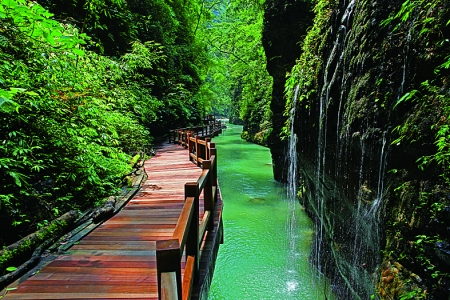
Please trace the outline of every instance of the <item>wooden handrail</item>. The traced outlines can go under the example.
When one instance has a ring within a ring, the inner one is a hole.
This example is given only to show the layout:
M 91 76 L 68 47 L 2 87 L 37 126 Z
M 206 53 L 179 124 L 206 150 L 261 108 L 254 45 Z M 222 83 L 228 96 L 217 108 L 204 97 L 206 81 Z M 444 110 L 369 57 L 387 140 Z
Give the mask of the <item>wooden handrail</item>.
M 189 228 L 191 223 L 194 212 L 194 206 L 195 198 L 193 197 L 188 197 L 185 201 L 183 208 L 178 220 L 172 237 L 178 240 L 181 249 L 184 249 L 184 247 L 186 243 L 187 238 L 187 234 L 186 228 Z M 179 254 L 182 255 L 182 253 Z
M 158 281 L 158 291 L 159 299 L 172 300 L 186 300 L 190 299 L 193 283 L 198 280 L 198 276 L 200 261 L 200 245 L 207 230 L 212 230 L 214 227 L 214 211 L 217 198 L 217 152 L 215 148 L 215 144 L 210 142 L 208 138 L 203 141 L 197 135 L 194 139 L 189 131 L 187 143 L 189 149 L 189 158 L 195 163 L 203 168 L 202 174 L 196 182 L 185 183 L 185 202 L 181 213 L 178 219 L 172 238 L 168 240 L 161 240 L 156 242 L 156 250 Z M 199 225 L 199 199 L 203 191 L 204 209 L 204 214 L 201 222 Z M 186 259 L 183 283 L 181 281 L 181 261 L 184 251 Z M 195 157 L 192 159 L 191 153 Z M 191 152 L 195 147 L 195 151 Z
M 217 135 L 222 132 L 222 122 L 213 120 L 215 122 L 205 125 L 197 126 L 177 129 L 169 131 L 169 143 L 177 143 L 185 147 L 187 147 L 188 138 L 188 134 L 191 134 L 191 136 L 199 136 L 203 138 L 212 137 Z

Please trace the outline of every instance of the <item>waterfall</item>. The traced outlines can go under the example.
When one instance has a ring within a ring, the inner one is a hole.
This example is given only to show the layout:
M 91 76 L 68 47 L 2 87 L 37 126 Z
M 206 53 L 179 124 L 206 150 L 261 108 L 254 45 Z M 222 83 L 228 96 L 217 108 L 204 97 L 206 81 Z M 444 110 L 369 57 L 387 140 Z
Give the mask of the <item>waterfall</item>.
M 322 267 L 320 261 L 321 261 L 322 243 L 324 236 L 324 230 L 328 227 L 326 223 L 325 208 L 325 202 L 329 192 L 325 188 L 326 176 L 325 170 L 326 160 L 327 136 L 327 110 L 330 98 L 330 90 L 340 72 L 342 66 L 341 74 L 343 79 L 345 78 L 345 66 L 341 63 L 344 59 L 344 55 L 347 44 L 349 33 L 352 31 L 346 29 L 350 27 L 350 19 L 356 4 L 356 0 L 352 0 L 346 7 L 345 11 L 340 21 L 333 46 L 328 58 L 324 69 L 323 84 L 320 95 L 319 107 L 318 142 L 316 173 L 315 209 L 316 215 L 319 221 L 318 227 L 316 231 L 317 236 L 315 240 L 315 261 L 317 270 L 321 272 Z M 341 96 L 337 121 L 337 136 L 339 136 L 340 117 L 343 98 Z M 331 79 L 329 79 L 330 67 L 335 64 Z M 338 150 L 341 141 L 337 140 L 336 145 Z
M 343 297 L 352 297 L 356 299 L 362 299 L 373 292 L 370 272 L 365 267 L 375 265 L 376 257 L 372 254 L 379 250 L 378 218 L 384 190 L 384 175 L 386 171 L 386 138 L 384 133 L 382 139 L 379 160 L 377 192 L 375 196 L 369 204 L 363 201 L 364 193 L 371 195 L 370 186 L 366 186 L 364 175 L 364 169 L 365 159 L 372 154 L 372 144 L 364 141 L 372 133 L 366 132 L 355 132 L 351 135 L 345 126 L 342 115 L 345 110 L 346 95 L 345 86 L 348 77 L 346 73 L 349 61 L 346 61 L 346 50 L 351 46 L 352 16 L 358 1 L 352 0 L 347 4 L 342 12 L 342 16 L 334 27 L 338 29 L 335 35 L 333 44 L 324 65 L 323 74 L 323 81 L 319 96 L 318 107 L 319 112 L 318 125 L 317 157 L 314 175 L 315 187 L 313 209 L 317 218 L 316 225 L 316 236 L 314 246 L 314 263 L 320 274 L 329 272 L 328 268 L 329 264 L 335 269 L 331 272 L 339 275 L 343 290 L 337 291 Z M 356 153 L 358 160 L 349 164 L 358 168 L 353 170 L 348 167 L 349 162 L 340 162 L 340 156 L 350 158 L 355 155 L 354 150 L 351 146 L 352 139 L 360 139 L 360 153 Z M 352 192 L 349 188 L 348 181 L 355 171 L 359 178 L 354 178 L 358 181 L 360 189 L 355 202 L 349 201 Z M 335 103 L 330 99 L 337 83 L 342 85 Z M 328 129 L 336 126 L 336 140 L 327 140 Z M 363 61 L 359 64 L 360 72 L 364 69 Z M 353 242 L 342 242 L 351 236 Z M 334 119 L 338 122 L 331 124 L 328 120 Z M 337 153 L 330 153 L 331 147 Z M 323 260 L 324 256 L 331 260 Z
M 287 177 L 288 185 L 287 194 L 289 199 L 295 199 L 297 191 L 297 136 L 294 130 L 297 101 L 299 89 L 299 84 L 295 88 L 292 104 L 289 115 L 290 131 L 289 141 L 288 148 L 288 161 L 289 169 Z
M 380 150 L 380 156 L 379 167 L 378 176 L 377 195 L 368 212 L 368 214 L 374 215 L 373 216 L 373 217 L 378 218 L 378 213 L 381 202 L 383 196 L 384 186 L 384 179 L 386 163 L 386 159 L 387 151 L 385 150 L 386 146 L 386 134 L 384 131 L 382 139 L 382 146 Z
M 297 254 L 296 247 L 297 242 L 296 231 L 296 218 L 297 196 L 297 184 L 298 180 L 297 175 L 297 136 L 294 130 L 297 101 L 299 89 L 299 85 L 297 85 L 295 89 L 291 109 L 289 114 L 290 130 L 288 149 L 288 153 L 287 157 L 288 161 L 287 190 L 287 199 L 288 211 L 286 225 L 289 246 L 288 247 L 289 251 L 287 259 L 288 276 L 286 289 L 288 293 L 294 291 L 298 288 L 298 281 L 295 276 L 297 272 L 295 268 L 297 264 L 296 259 Z
M 402 77 L 402 81 L 400 85 L 398 96 L 398 99 L 403 96 L 404 91 L 404 87 L 406 79 L 406 72 L 408 61 L 409 50 L 410 46 L 410 42 L 412 37 L 412 33 L 414 26 L 416 17 L 414 17 L 412 21 L 409 24 L 408 35 L 407 33 L 406 40 L 406 45 L 403 51 L 404 52 L 403 69 Z
M 392 30 L 380 28 L 379 24 L 390 14 L 386 11 L 396 6 L 386 2 L 372 2 L 352 0 L 343 0 L 332 3 L 327 23 L 323 23 L 320 33 L 325 36 L 318 51 L 305 52 L 309 55 L 315 55 L 320 66 L 309 74 L 314 75 L 314 84 L 297 86 L 291 91 L 293 95 L 289 118 L 290 124 L 289 155 L 289 197 L 294 198 L 299 183 L 306 209 L 312 217 L 315 227 L 311 258 L 318 276 L 327 275 L 340 299 L 368 299 L 378 291 L 373 281 L 384 255 L 380 250 L 385 237 L 390 238 L 389 231 L 383 232 L 384 221 L 391 216 L 383 211 L 393 203 L 388 201 L 397 197 L 390 185 L 398 183 L 386 172 L 404 161 L 389 161 L 390 155 L 397 155 L 403 146 L 391 149 L 391 136 L 393 124 L 400 123 L 398 116 L 404 116 L 404 111 L 390 109 L 393 103 L 414 86 L 414 67 L 411 59 L 418 59 L 416 51 L 417 20 L 412 12 L 409 20 L 398 25 L 402 29 L 394 34 Z M 295 74 L 300 78 L 305 69 L 301 67 Z M 289 221 L 289 226 L 294 226 L 295 218 L 294 214 Z M 308 99 L 297 106 L 298 97 Z M 303 62 L 310 56 L 302 56 L 299 62 Z M 409 161 L 410 157 L 405 157 L 405 161 Z

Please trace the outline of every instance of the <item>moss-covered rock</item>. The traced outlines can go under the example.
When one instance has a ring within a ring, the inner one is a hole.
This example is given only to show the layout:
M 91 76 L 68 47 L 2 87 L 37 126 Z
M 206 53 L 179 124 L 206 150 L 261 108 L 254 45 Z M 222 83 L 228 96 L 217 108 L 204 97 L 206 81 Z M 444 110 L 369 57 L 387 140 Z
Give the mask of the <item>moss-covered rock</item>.
M 274 177 L 280 181 L 287 181 L 285 154 L 287 145 L 281 134 L 282 130 L 287 118 L 284 114 L 286 102 L 284 95 L 286 79 L 286 76 L 295 64 L 295 60 L 301 55 L 301 42 L 307 31 L 307 28 L 311 26 L 314 15 L 312 11 L 313 1 L 309 0 L 267 0 L 265 4 L 263 39 L 263 44 L 267 59 L 267 69 L 269 73 L 273 78 L 272 96 L 270 107 L 273 114 L 271 118 L 273 126 L 273 131 L 270 131 L 267 140 L 273 159 Z
M 274 129 L 268 144 L 273 143 L 272 152 L 277 176 L 287 172 L 283 144 L 279 142 L 286 117 L 282 117 L 282 107 L 287 104 L 286 112 L 296 103 L 295 130 L 298 140 L 299 185 L 305 187 L 302 200 L 315 221 L 317 234 L 313 247 L 315 265 L 322 272 L 327 274 L 335 287 L 339 298 L 369 299 L 373 296 L 389 299 L 446 299 L 450 296 L 448 267 L 449 221 L 445 217 L 449 204 L 450 172 L 448 168 L 450 148 L 449 138 L 450 91 L 447 81 L 449 75 L 450 31 L 450 4 L 446 1 L 386 1 L 335 1 L 316 0 L 314 23 L 303 40 L 301 53 L 286 83 L 287 97 L 285 102 L 275 80 L 272 104 Z M 272 71 L 281 74 L 286 65 L 279 63 Z M 295 89 L 299 91 L 297 101 L 292 101 Z M 277 24 L 276 19 L 267 18 L 267 22 Z M 280 50 L 279 55 L 286 55 Z

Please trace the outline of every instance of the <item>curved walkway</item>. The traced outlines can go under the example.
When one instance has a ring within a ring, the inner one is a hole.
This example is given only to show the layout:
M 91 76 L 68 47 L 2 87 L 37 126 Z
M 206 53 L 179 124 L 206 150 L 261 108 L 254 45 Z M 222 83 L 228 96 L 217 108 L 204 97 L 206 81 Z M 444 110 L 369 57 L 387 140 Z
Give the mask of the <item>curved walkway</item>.
M 158 299 L 156 267 L 156 241 L 171 238 L 184 202 L 184 183 L 197 181 L 203 171 L 188 160 L 188 150 L 178 145 L 165 144 L 157 151 L 156 155 L 145 163 L 145 170 L 149 176 L 144 185 L 122 210 L 98 227 L 72 247 L 33 276 L 20 283 L 15 290 L 11 290 L 3 299 Z M 207 255 L 202 255 L 201 262 L 200 281 L 193 299 L 202 294 L 203 285 L 209 269 L 214 266 L 215 254 L 212 249 L 216 247 L 205 243 L 202 248 Z M 215 221 L 220 223 L 222 203 L 219 198 Z M 212 236 L 207 236 L 211 243 Z M 201 207 L 200 220 L 203 214 Z

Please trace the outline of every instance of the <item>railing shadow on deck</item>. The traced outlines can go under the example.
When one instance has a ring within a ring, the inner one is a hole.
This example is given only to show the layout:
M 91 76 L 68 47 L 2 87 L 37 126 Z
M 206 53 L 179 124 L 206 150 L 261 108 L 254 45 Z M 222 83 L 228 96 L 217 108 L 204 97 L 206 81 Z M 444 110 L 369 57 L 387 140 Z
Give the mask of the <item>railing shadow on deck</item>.
M 176 130 L 177 134 L 181 133 L 178 142 L 189 149 L 189 159 L 203 169 L 202 173 L 197 182 L 190 182 L 185 184 L 185 202 L 174 232 L 172 239 L 156 241 L 156 252 L 159 299 L 169 300 L 180 299 L 186 300 L 190 299 L 194 282 L 199 281 L 200 247 L 206 232 L 214 229 L 214 217 L 215 205 L 218 199 L 217 170 L 217 155 L 214 143 L 211 143 L 209 138 L 202 140 L 197 136 L 193 137 L 194 132 L 190 130 Z M 204 203 L 204 216 L 199 224 L 199 201 L 202 191 Z M 182 282 L 181 263 L 184 253 L 185 259 L 185 270 Z M 219 130 L 217 126 L 215 131 L 204 130 L 205 134 L 210 132 L 210 136 Z

